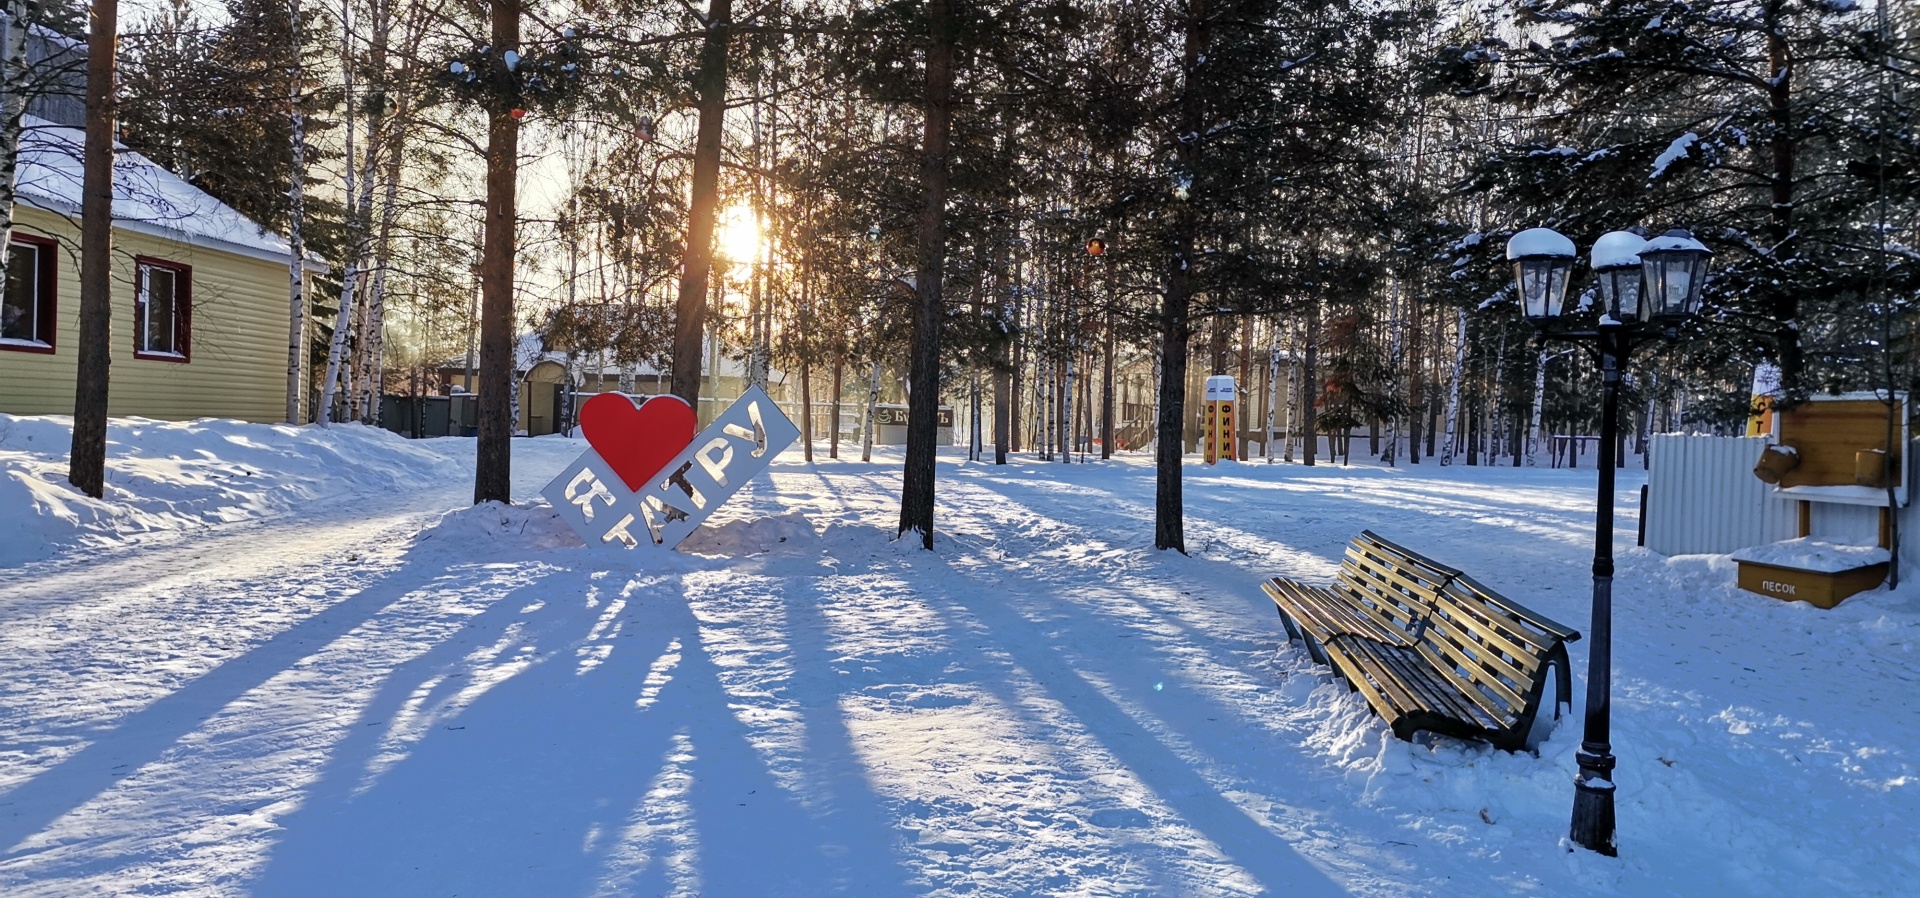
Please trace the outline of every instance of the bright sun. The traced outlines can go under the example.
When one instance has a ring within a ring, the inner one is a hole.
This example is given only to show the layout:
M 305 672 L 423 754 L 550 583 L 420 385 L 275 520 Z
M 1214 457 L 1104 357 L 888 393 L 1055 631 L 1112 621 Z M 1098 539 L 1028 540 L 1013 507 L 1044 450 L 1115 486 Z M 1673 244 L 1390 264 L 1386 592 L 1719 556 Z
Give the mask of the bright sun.
M 758 224 L 751 209 L 745 206 L 732 206 L 722 211 L 719 218 L 716 240 L 718 252 L 729 260 L 740 264 L 754 259 L 760 250 L 762 238 Z

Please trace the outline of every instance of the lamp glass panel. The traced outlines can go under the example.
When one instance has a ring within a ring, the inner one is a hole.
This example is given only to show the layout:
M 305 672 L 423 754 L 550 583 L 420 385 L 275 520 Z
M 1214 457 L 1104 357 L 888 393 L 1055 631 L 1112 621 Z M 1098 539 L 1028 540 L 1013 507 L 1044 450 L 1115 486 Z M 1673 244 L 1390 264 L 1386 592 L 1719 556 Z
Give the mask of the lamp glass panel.
M 1690 290 L 1686 297 L 1684 306 L 1678 311 L 1682 314 L 1691 315 L 1697 313 L 1700 306 L 1703 289 L 1711 263 L 1711 257 L 1703 253 L 1692 258 L 1692 266 Z
M 1542 319 L 1562 315 L 1571 265 L 1564 260 L 1556 258 L 1531 258 L 1514 261 L 1516 284 L 1521 293 L 1521 300 L 1526 316 L 1531 319 Z
M 1639 266 L 1610 270 L 1606 277 L 1613 282 L 1613 291 L 1617 298 L 1612 304 L 1613 316 L 1622 323 L 1645 321 L 1650 310 L 1642 295 L 1642 275 Z
M 1621 323 L 1630 323 L 1645 319 L 1648 309 L 1643 297 L 1642 274 L 1638 265 L 1630 268 L 1624 267 L 1609 268 L 1599 271 L 1598 284 L 1605 310 L 1615 320 Z

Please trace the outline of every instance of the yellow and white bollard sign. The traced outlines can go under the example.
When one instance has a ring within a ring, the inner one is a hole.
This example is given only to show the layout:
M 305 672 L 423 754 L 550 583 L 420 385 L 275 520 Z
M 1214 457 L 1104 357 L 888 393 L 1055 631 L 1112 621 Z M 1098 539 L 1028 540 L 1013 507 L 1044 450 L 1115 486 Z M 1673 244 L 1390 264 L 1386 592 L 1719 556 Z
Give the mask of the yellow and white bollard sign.
M 1235 415 L 1236 391 L 1234 377 L 1225 375 L 1215 375 L 1207 378 L 1203 411 L 1204 453 L 1206 464 L 1213 464 L 1222 459 L 1237 461 Z
M 1769 436 L 1773 434 L 1774 414 L 1773 403 L 1781 387 L 1781 377 L 1779 369 L 1772 364 L 1764 362 L 1756 366 L 1753 378 L 1751 411 L 1746 432 L 1746 436 Z

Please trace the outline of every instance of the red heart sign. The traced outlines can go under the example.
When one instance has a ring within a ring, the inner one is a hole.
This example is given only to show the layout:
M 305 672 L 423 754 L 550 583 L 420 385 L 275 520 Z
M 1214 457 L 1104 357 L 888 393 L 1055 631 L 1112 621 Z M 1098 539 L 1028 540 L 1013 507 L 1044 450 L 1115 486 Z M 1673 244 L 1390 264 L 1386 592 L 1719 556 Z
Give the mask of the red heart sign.
M 691 405 L 677 396 L 654 396 L 638 407 L 626 396 L 616 393 L 603 393 L 590 398 L 580 409 L 580 424 L 587 441 L 632 490 L 637 491 L 691 442 L 696 430 L 696 417 Z

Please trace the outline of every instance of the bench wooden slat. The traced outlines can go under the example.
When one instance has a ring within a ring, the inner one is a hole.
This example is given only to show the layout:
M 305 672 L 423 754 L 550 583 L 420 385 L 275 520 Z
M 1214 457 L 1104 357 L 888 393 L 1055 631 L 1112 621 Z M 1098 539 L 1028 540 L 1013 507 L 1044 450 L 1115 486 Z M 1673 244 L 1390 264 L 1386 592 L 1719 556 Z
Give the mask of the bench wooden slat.
M 1439 676 L 1446 678 L 1464 697 L 1478 706 L 1488 717 L 1499 721 L 1503 725 L 1514 717 L 1526 703 L 1522 693 L 1496 677 L 1487 676 L 1484 670 L 1471 667 L 1461 668 L 1436 645 L 1446 642 L 1428 639 L 1421 642 L 1418 649 Z
M 1424 614 L 1433 594 L 1431 590 L 1422 591 L 1416 581 L 1378 577 L 1371 569 L 1357 572 L 1343 569 L 1338 579 L 1338 585 L 1358 597 L 1367 597 L 1372 603 L 1385 623 L 1404 629 L 1412 630 Z
M 1388 590 L 1405 597 L 1424 598 L 1446 582 L 1446 576 L 1423 571 L 1415 563 L 1402 561 L 1390 554 L 1379 554 L 1361 547 L 1350 547 L 1342 560 L 1341 578 L 1352 582 L 1355 587 L 1370 592 Z
M 1361 633 L 1377 639 L 1407 642 L 1406 633 L 1367 615 L 1346 598 L 1330 590 L 1276 577 L 1262 586 L 1283 613 L 1288 614 L 1296 624 L 1310 631 L 1314 638 L 1323 643 L 1332 636 L 1348 633 Z
M 1539 656 L 1531 652 L 1512 650 L 1501 642 L 1474 637 L 1482 635 L 1472 627 L 1464 625 L 1469 612 L 1456 608 L 1437 609 L 1425 633 L 1425 639 L 1450 665 L 1475 673 L 1471 678 L 1505 689 L 1499 678 L 1518 683 L 1529 683 L 1537 672 Z M 1521 701 L 1512 690 L 1506 690 L 1506 699 L 1517 704 Z
M 1466 725 L 1474 732 L 1502 727 L 1507 722 L 1498 715 L 1487 713 L 1458 690 L 1457 685 L 1440 678 L 1415 649 L 1393 647 L 1358 639 L 1344 638 L 1329 646 L 1330 657 L 1336 653 L 1363 674 L 1371 691 L 1385 699 L 1385 704 L 1396 713 L 1382 715 L 1392 727 L 1402 718 L 1423 713 L 1447 717 Z
M 1539 647 L 1550 649 L 1555 643 L 1579 641 L 1579 632 L 1539 614 L 1526 606 L 1482 585 L 1468 575 L 1458 574 L 1450 586 L 1472 595 L 1482 603 L 1498 607 L 1510 617 L 1523 622 L 1530 627 L 1529 636 Z M 1541 635 L 1533 636 L 1531 631 L 1538 631 Z

